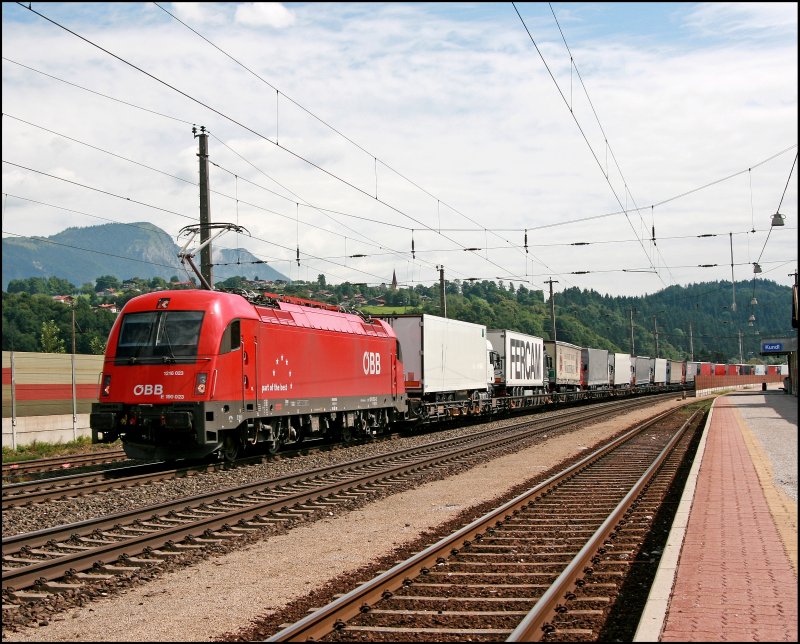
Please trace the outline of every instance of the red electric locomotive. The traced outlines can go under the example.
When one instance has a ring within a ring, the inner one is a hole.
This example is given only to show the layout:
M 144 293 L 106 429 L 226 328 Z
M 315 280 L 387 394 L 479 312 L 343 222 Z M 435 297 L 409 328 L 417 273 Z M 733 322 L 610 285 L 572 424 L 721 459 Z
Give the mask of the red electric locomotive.
M 263 443 L 271 453 L 288 443 L 329 436 L 343 440 L 380 431 L 406 412 L 406 397 L 399 346 L 392 328 L 382 321 L 303 301 L 303 305 L 274 297 L 247 298 L 242 295 L 210 290 L 183 290 L 148 293 L 130 300 L 120 313 L 109 336 L 99 394 L 90 417 L 93 442 L 111 442 L 120 437 L 128 457 L 140 459 L 199 458 L 218 452 L 231 461 L 248 444 Z

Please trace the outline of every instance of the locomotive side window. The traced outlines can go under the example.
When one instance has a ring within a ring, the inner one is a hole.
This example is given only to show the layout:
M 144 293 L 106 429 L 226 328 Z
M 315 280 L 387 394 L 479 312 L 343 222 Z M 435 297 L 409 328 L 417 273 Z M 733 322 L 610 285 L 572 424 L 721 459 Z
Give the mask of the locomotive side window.
M 150 358 L 162 359 L 173 359 L 177 357 L 196 357 L 201 325 L 204 315 L 202 311 L 158 311 L 126 314 L 122 321 L 116 353 L 117 358 L 134 360 Z
M 233 320 L 225 330 L 222 337 L 219 353 L 222 354 L 230 352 L 234 350 L 238 350 L 241 346 L 240 321 L 238 320 Z

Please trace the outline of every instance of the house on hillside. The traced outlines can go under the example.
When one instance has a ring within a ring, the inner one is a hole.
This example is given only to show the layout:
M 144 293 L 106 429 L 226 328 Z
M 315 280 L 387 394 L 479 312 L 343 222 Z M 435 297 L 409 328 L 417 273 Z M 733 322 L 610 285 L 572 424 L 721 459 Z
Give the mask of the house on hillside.
M 72 305 L 75 301 L 73 297 L 68 295 L 56 295 L 51 297 L 55 301 L 60 302 L 66 305 Z

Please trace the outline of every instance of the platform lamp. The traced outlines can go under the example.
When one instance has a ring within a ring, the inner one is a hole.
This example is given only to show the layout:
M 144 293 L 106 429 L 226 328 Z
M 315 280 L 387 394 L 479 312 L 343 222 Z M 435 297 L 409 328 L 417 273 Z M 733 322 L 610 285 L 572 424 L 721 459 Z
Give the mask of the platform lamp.
M 778 212 L 776 212 L 772 217 L 771 226 L 784 226 L 785 215 Z
M 762 272 L 759 262 L 753 262 L 753 270 L 754 274 L 753 281 L 753 296 L 750 303 L 752 307 L 758 304 L 757 299 L 755 295 L 755 279 L 756 279 L 755 275 Z

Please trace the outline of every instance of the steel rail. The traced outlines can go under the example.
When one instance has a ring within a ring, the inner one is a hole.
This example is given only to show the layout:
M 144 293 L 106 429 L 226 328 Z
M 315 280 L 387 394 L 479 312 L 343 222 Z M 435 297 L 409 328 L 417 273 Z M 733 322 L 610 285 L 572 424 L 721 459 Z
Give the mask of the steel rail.
M 2 464 L 2 478 L 18 477 L 25 474 L 50 471 L 118 461 L 128 459 L 124 451 L 120 449 L 86 454 L 79 454 L 41 458 L 37 459 Z

